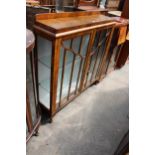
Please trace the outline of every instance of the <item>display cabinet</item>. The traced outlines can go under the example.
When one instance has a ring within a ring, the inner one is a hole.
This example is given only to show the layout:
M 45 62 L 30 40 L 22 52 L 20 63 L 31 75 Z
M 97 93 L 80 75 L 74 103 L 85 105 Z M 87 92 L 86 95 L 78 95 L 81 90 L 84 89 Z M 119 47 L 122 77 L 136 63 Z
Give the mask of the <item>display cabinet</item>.
M 34 45 L 34 37 L 33 33 L 29 30 L 26 30 L 26 142 L 28 142 L 28 141 L 33 134 L 37 134 L 39 125 L 40 123 L 41 118 L 39 110 L 39 106 L 37 100 L 36 85 L 35 78 L 34 61 L 33 51 Z
M 86 12 L 58 13 L 60 14 L 54 13 L 36 15 L 36 21 L 34 27 L 35 37 L 36 35 L 35 65 L 37 70 L 36 74 L 38 87 L 39 101 L 43 108 L 47 110 L 50 114 L 51 118 L 55 114 L 77 96 L 87 88 L 94 83 L 100 80 L 101 75 L 106 74 L 102 71 L 105 64 L 106 58 L 108 54 L 111 40 L 114 28 L 116 22 L 114 19 L 104 16 L 102 12 L 96 11 L 91 12 Z

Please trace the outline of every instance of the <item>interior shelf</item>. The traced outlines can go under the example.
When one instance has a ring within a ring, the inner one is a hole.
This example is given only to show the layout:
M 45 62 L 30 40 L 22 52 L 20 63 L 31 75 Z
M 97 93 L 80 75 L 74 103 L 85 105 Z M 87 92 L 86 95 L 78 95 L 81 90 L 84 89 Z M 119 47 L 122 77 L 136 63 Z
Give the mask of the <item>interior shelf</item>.
M 42 59 L 39 59 L 39 93 L 39 97 L 40 101 L 45 107 L 49 109 L 50 107 L 50 73 L 49 62 L 47 56 L 46 57 L 42 57 Z M 68 95 L 68 91 L 69 85 L 70 75 L 72 64 L 73 63 L 67 63 L 65 66 L 65 70 L 64 77 L 62 93 L 62 98 L 66 97 Z M 77 74 L 79 71 L 79 67 L 81 60 L 80 58 L 77 58 L 75 61 L 74 69 L 73 74 L 71 86 L 71 88 L 70 92 L 71 92 L 75 91 L 77 79 Z M 62 67 L 59 67 L 58 85 L 57 94 L 57 103 L 59 102 L 60 88 L 60 84 L 62 73 Z M 79 87 L 79 82 L 78 85 Z
M 47 55 L 45 56 L 41 56 L 43 57 L 39 58 L 39 61 L 44 65 L 49 68 L 51 67 L 51 55 Z

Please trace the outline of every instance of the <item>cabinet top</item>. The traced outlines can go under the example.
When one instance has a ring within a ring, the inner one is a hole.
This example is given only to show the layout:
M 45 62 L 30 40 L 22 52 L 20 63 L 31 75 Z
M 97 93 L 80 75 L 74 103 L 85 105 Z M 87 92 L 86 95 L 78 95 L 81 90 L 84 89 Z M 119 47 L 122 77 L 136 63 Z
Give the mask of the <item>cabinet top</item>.
M 60 13 L 54 13 L 40 14 L 36 15 L 35 28 L 38 27 L 39 27 L 44 30 L 46 30 L 54 34 L 59 33 L 71 31 L 81 29 L 88 28 L 86 29 L 91 29 L 91 27 L 93 27 L 105 24 L 106 25 L 110 25 L 115 24 L 115 20 L 109 17 L 103 15 L 102 12 L 98 11 L 92 11 L 88 12 L 88 11 L 86 12 L 78 12 Z

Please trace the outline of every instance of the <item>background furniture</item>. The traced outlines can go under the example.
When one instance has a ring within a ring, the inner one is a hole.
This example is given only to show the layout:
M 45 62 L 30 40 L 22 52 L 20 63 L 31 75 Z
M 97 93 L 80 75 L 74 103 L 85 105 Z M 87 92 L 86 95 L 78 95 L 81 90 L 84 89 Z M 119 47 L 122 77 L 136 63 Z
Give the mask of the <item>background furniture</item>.
M 110 47 L 109 54 L 107 60 L 106 72 L 107 74 L 113 70 L 119 68 L 121 68 L 125 63 L 127 59 L 125 58 L 126 52 L 123 51 L 123 49 L 126 43 L 128 31 L 128 24 L 129 24 L 127 19 L 124 19 L 120 17 L 111 17 L 117 20 L 118 22 L 115 26 L 114 32 L 113 34 L 112 41 Z M 121 62 L 124 60 L 124 63 Z
M 121 52 L 120 50 L 119 56 L 117 60 L 117 62 L 115 66 L 115 68 L 121 68 L 126 62 L 129 58 L 129 25 L 128 27 L 127 38 L 125 42 L 122 47 Z M 129 19 L 129 0 L 125 0 L 121 16 L 122 18 Z
M 37 134 L 39 125 L 40 123 L 41 117 L 39 111 L 39 106 L 37 101 L 36 84 L 35 79 L 34 60 L 33 51 L 34 45 L 34 41 L 35 41 L 33 33 L 29 30 L 26 30 L 26 142 L 28 142 L 28 141 L 33 134 Z
M 46 0 L 42 0 L 44 1 L 39 1 L 40 3 L 41 4 L 37 6 L 31 5 L 27 5 L 26 8 L 26 25 L 28 29 L 33 30 L 34 20 L 35 22 L 35 16 L 36 14 L 45 13 L 50 13 L 55 12 L 53 13 L 68 12 L 87 11 L 102 11 L 103 14 L 107 14 L 108 10 L 104 8 L 99 8 L 99 0 L 92 0 L 88 2 L 89 1 L 83 0 L 82 1 L 76 0 L 64 0 L 66 1 L 58 0 L 54 1 Z
M 62 13 L 42 14 L 36 16 L 36 20 L 34 28 L 35 33 L 36 37 L 36 59 L 35 63 L 37 70 L 36 74 L 38 86 L 39 101 L 44 108 L 50 112 L 51 118 L 55 114 L 83 91 L 91 85 L 96 82 L 100 80 L 106 73 L 102 70 L 105 66 L 105 62 L 109 51 L 110 43 L 113 32 L 114 26 L 116 23 L 113 19 L 102 15 L 102 12 L 96 11 L 91 12 Z
M 112 10 L 118 10 L 119 9 L 119 5 L 121 0 L 106 0 L 105 6 L 109 11 Z
M 78 2 L 79 7 L 80 6 L 85 6 L 83 5 L 90 6 L 99 6 L 100 0 L 77 0 Z
M 100 0 L 77 0 L 77 7 L 80 9 L 87 11 L 102 11 L 106 13 L 107 13 L 108 10 L 104 8 L 100 8 Z
M 110 50 L 111 55 L 108 56 L 111 57 L 110 62 L 108 64 L 107 69 L 107 73 L 114 69 L 118 69 L 122 67 L 126 62 L 128 60 L 129 52 L 129 23 L 128 19 L 129 15 L 129 0 L 125 0 L 122 2 L 121 0 L 121 2 L 123 6 L 121 13 L 118 13 L 121 11 L 110 11 L 108 12 L 108 16 L 115 18 L 117 21 L 118 19 L 118 23 L 115 27 L 114 35 L 113 36 L 111 45 Z
M 26 0 L 26 4 L 29 5 L 34 6 L 38 6 L 39 5 L 39 1 L 33 0 Z
M 33 6 L 27 5 L 26 8 L 26 27 L 31 30 L 33 31 L 33 27 L 35 20 L 35 16 L 36 14 L 47 13 L 58 12 L 56 13 L 63 12 L 71 12 L 84 11 L 73 6 L 62 6 L 56 7 L 55 5 L 51 5 L 37 6 Z

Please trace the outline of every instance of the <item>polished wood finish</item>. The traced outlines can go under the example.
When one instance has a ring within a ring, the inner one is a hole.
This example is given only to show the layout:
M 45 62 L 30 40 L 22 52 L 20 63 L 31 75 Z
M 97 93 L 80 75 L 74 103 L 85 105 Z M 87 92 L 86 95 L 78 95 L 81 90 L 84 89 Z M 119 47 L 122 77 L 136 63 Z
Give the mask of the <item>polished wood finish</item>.
M 129 0 L 125 0 L 123 8 L 121 17 L 124 18 L 129 19 Z
M 51 57 L 52 61 L 51 67 L 52 65 L 51 72 L 51 89 L 50 93 L 51 95 L 50 108 L 51 112 L 50 110 L 51 116 L 55 114 L 56 110 L 56 101 L 57 91 L 58 75 L 59 64 L 58 61 L 59 63 L 60 51 L 60 41 L 61 41 L 60 39 L 56 39 L 56 41 L 55 39 L 52 45 L 53 46 L 52 59 Z
M 52 117 L 60 110 L 64 107 L 77 96 L 85 90 L 94 83 L 101 80 L 106 74 L 106 64 L 109 54 L 111 42 L 115 28 L 126 25 L 127 21 L 120 18 L 113 18 L 104 16 L 102 11 L 87 11 L 85 12 L 60 13 L 56 13 L 42 14 L 36 15 L 36 19 L 34 29 L 36 37 L 40 36 L 41 37 L 51 42 L 52 49 L 51 62 L 51 67 L 48 69 L 51 69 L 50 84 L 50 108 L 47 108 L 44 104 L 39 101 L 49 112 L 52 120 Z M 71 61 L 70 72 L 68 78 L 68 84 L 66 96 L 62 96 L 64 88 L 63 88 L 66 70 L 67 56 L 69 53 L 73 56 Z M 75 87 L 73 90 L 72 88 L 74 73 L 76 63 L 78 57 L 79 65 L 78 70 L 76 70 L 77 76 L 75 83 Z M 73 49 L 73 45 L 74 39 L 79 37 L 79 45 L 77 45 L 77 50 Z M 96 45 L 97 49 L 94 53 L 93 49 L 96 38 L 97 33 L 99 33 L 99 41 Z M 90 79 L 88 79 L 90 75 L 90 65 L 94 63 L 92 72 Z M 59 72 L 59 65 L 61 61 L 62 66 L 61 74 Z M 69 46 L 65 46 L 64 42 L 70 40 Z M 84 45 L 86 46 L 83 55 L 82 53 L 82 49 Z M 60 51 L 64 53 L 60 60 Z M 59 85 L 60 88 L 58 88 L 58 83 Z M 39 52 L 44 52 L 43 50 Z M 94 62 L 92 61 L 94 58 Z
M 115 67 L 116 69 L 120 68 L 125 64 L 129 57 L 129 39 L 126 39 L 126 40 L 122 46 L 122 48 L 119 53 L 117 58 Z M 129 19 L 129 0 L 125 0 L 123 9 L 121 17 L 124 18 Z M 127 33 L 128 35 L 129 31 L 128 29 Z
M 117 62 L 115 66 L 116 69 L 121 68 L 123 65 L 124 67 L 124 65 L 126 62 L 129 56 L 129 42 L 130 41 L 126 40 L 122 47 L 121 51 L 120 51 L 116 61 Z

